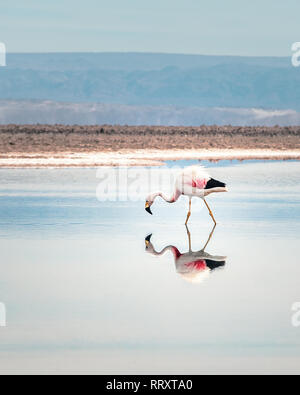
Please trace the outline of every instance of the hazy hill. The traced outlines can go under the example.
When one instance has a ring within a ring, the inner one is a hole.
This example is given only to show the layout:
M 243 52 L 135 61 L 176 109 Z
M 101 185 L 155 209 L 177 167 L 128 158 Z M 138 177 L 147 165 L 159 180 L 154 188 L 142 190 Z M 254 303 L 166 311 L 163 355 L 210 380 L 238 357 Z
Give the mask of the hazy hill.
M 231 123 L 245 125 L 299 124 L 300 98 L 300 69 L 292 67 L 290 58 L 263 58 L 164 54 L 110 53 L 61 53 L 57 54 L 7 54 L 7 66 L 0 69 L 0 123 L 20 122 L 105 123 L 188 125 Z M 268 110 L 258 112 L 254 108 Z
M 211 67 L 196 68 L 187 70 L 174 67 L 167 67 L 161 70 L 143 71 L 106 70 L 96 69 L 77 71 L 50 71 L 22 69 L 0 68 L 0 99 L 45 100 L 79 102 L 94 102 L 127 104 L 158 105 L 243 107 L 261 107 L 283 109 L 300 109 L 300 70 L 295 68 L 272 68 L 264 66 L 235 64 L 235 65 L 224 64 Z
M 291 59 L 287 57 L 255 57 L 221 56 L 190 55 L 178 54 L 150 53 L 107 53 L 79 53 L 19 54 L 7 54 L 7 60 L 8 66 L 12 69 L 25 69 L 49 71 L 66 71 L 98 69 L 135 71 L 136 70 L 159 70 L 169 66 L 172 66 L 184 69 L 211 67 L 222 64 L 228 64 L 232 65 L 237 64 L 289 68 L 291 67 Z
M 240 108 L 200 107 L 158 106 L 134 106 L 114 104 L 80 103 L 71 103 L 27 101 L 0 101 L 0 124 L 8 124 L 12 123 L 21 124 L 64 124 L 93 125 L 99 124 L 142 125 L 171 125 L 178 126 L 201 125 L 227 125 L 254 126 L 263 125 L 270 126 L 279 125 L 283 126 L 294 125 L 300 125 L 300 113 L 292 110 L 267 110 L 251 108 L 247 109 Z

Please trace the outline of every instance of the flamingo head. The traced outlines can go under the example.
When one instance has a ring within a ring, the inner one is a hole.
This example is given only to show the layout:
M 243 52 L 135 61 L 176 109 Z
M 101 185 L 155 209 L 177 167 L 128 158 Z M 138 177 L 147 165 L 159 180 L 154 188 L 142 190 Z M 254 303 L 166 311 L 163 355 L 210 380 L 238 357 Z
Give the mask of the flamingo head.
M 145 248 L 147 252 L 152 253 L 153 251 L 153 247 L 151 241 L 152 234 L 148 235 L 145 239 Z
M 149 214 L 153 215 L 153 213 L 151 211 L 151 207 L 153 203 L 153 200 L 152 202 L 148 200 L 147 199 L 145 205 L 145 209 Z

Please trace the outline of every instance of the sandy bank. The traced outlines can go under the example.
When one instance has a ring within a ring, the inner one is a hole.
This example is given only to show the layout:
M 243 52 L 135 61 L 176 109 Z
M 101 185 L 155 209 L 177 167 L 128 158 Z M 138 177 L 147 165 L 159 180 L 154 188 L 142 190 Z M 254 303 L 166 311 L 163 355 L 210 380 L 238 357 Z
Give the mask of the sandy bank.
M 265 150 L 259 149 L 255 150 L 251 149 L 227 149 L 205 150 L 121 150 L 117 152 L 110 152 L 70 153 L 33 153 L 29 154 L 19 153 L 0 155 L 0 168 L 16 168 L 20 167 L 24 168 L 29 167 L 37 168 L 44 167 L 86 167 L 109 166 L 154 166 L 161 165 L 168 160 L 207 160 L 216 161 L 225 159 L 230 160 L 236 159 L 241 160 L 251 159 L 282 160 L 300 159 L 300 150 Z

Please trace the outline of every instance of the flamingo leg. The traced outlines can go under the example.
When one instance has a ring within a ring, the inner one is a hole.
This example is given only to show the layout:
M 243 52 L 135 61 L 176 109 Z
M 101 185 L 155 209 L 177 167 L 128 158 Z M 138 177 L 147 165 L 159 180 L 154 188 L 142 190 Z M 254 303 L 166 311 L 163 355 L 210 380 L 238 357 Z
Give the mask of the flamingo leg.
M 206 206 L 207 206 L 209 213 L 215 224 L 216 226 L 217 223 L 211 210 L 208 204 L 205 199 L 203 199 Z
M 212 230 L 206 243 L 202 250 L 202 251 L 206 251 L 205 250 L 209 243 L 214 233 L 216 226 L 216 224 L 215 224 Z
M 187 235 L 188 235 L 189 248 L 189 252 L 192 252 L 191 245 L 191 235 L 188 227 L 186 223 L 185 227 L 186 226 Z
M 190 197 L 189 204 L 189 209 L 186 220 L 185 224 L 186 226 L 188 222 L 191 215 L 191 199 Z

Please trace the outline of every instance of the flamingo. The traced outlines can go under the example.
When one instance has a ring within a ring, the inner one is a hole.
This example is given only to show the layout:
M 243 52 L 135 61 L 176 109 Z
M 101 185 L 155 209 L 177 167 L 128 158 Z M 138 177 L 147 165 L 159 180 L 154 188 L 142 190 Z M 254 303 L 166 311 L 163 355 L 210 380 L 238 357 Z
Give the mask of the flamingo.
M 189 197 L 189 208 L 185 224 L 187 225 L 191 214 L 192 198 L 197 197 L 203 199 L 204 202 L 215 225 L 217 224 L 214 216 L 205 198 L 207 196 L 213 193 L 228 192 L 228 190 L 225 183 L 216 180 L 211 177 L 203 166 L 190 166 L 185 168 L 177 175 L 173 194 L 169 197 L 165 196 L 162 192 L 156 192 L 149 195 L 146 200 L 145 209 L 148 213 L 152 215 L 151 207 L 157 197 L 162 197 L 167 203 L 173 203 L 177 201 L 181 195 L 185 195 Z
M 155 256 L 160 256 L 168 251 L 172 252 L 174 258 L 176 270 L 179 275 L 186 280 L 193 283 L 199 283 L 208 277 L 213 270 L 224 267 L 226 263 L 227 256 L 214 256 L 204 252 L 211 239 L 215 230 L 216 226 L 215 224 L 204 247 L 200 251 L 194 252 L 191 247 L 191 237 L 190 232 L 187 226 L 186 227 L 189 243 L 189 251 L 185 253 L 180 252 L 177 247 L 171 245 L 166 247 L 158 253 L 151 242 L 152 235 L 147 236 L 145 239 L 145 247 L 147 252 Z

